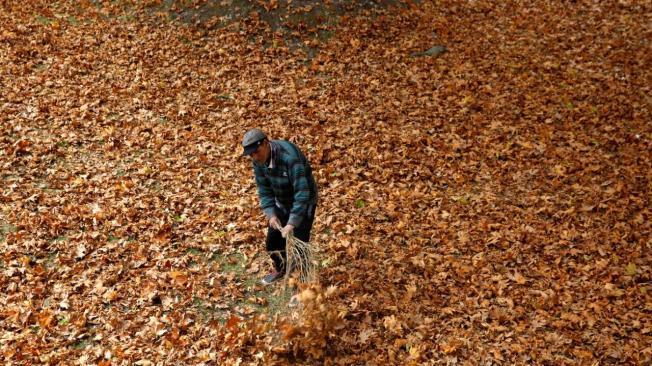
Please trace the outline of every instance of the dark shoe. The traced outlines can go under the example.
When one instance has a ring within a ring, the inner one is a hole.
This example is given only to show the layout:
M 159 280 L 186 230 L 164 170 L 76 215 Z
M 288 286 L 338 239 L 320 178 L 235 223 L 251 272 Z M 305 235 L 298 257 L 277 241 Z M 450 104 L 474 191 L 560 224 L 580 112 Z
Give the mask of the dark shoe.
M 269 285 L 283 278 L 284 274 L 283 272 L 273 271 L 272 271 L 264 277 L 260 282 L 264 285 Z

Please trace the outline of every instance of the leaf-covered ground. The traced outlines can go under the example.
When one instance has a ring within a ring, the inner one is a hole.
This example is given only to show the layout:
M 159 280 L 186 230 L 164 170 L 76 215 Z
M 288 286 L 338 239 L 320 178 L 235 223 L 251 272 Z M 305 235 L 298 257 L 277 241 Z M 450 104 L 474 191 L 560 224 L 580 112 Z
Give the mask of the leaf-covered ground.
M 255 15 L 225 27 L 173 22 L 150 1 L 126 7 L 122 2 L 4 1 L 0 6 L 0 359 L 6 364 L 359 364 L 650 364 L 652 360 L 651 164 L 652 6 L 645 1 L 448 1 L 411 3 L 373 16 L 340 18 L 328 42 L 307 41 L 320 49 L 315 59 L 290 46 Z M 240 156 L 240 135 L 249 127 L 260 126 L 274 137 L 294 140 L 311 158 L 320 189 L 320 204 L 312 241 L 321 248 L 320 285 L 298 290 L 303 304 L 298 310 L 286 311 L 288 293 L 255 285 L 269 267 L 263 249 L 265 222 L 259 209 L 249 162 Z M 438 57 L 413 57 L 437 44 L 449 50 Z

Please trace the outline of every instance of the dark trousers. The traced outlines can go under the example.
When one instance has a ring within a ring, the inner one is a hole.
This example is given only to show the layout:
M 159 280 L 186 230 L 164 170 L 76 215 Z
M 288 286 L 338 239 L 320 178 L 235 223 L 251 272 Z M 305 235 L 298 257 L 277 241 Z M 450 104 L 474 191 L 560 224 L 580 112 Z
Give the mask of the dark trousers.
M 281 272 L 285 272 L 285 264 L 287 260 L 286 250 L 286 239 L 282 237 L 281 232 L 268 226 L 268 229 L 266 243 L 266 249 L 269 253 L 274 265 L 275 270 Z M 311 231 L 315 216 L 316 205 L 312 205 L 308 209 L 304 218 L 299 226 L 293 229 L 293 233 L 295 237 L 305 242 L 309 242 Z M 275 208 L 276 215 L 281 222 L 282 226 L 286 225 L 289 218 L 289 213 L 279 208 Z

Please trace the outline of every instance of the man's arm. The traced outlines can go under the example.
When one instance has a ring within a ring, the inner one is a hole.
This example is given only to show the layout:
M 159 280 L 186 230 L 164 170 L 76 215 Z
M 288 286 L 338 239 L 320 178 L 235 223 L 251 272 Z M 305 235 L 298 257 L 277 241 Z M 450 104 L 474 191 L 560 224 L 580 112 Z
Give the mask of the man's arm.
M 308 180 L 306 176 L 306 169 L 304 163 L 298 160 L 293 160 L 289 168 L 288 173 L 290 176 L 290 180 L 293 184 L 294 196 L 293 205 L 291 209 L 288 224 L 294 227 L 299 226 L 305 217 L 310 199 L 310 190 Z
M 261 207 L 267 218 L 270 219 L 275 216 L 274 210 L 275 204 L 275 197 L 269 180 L 264 174 L 261 168 L 254 164 L 254 170 L 255 180 L 257 187 Z

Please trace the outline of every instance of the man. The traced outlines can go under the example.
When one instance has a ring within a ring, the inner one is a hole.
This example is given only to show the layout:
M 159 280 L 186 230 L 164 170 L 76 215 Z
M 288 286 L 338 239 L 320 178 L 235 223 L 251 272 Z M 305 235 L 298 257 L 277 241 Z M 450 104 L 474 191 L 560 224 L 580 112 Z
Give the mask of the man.
M 261 207 L 266 216 L 269 223 L 266 242 L 266 249 L 272 260 L 274 270 L 262 279 L 263 284 L 268 285 L 280 279 L 285 275 L 287 258 L 286 253 L 286 236 L 293 231 L 294 237 L 308 243 L 314 219 L 317 201 L 317 188 L 312 173 L 310 164 L 302 152 L 293 143 L 283 140 L 269 140 L 265 134 L 259 129 L 251 129 L 245 133 L 242 143 L 244 149 L 243 156 L 251 156 Z

